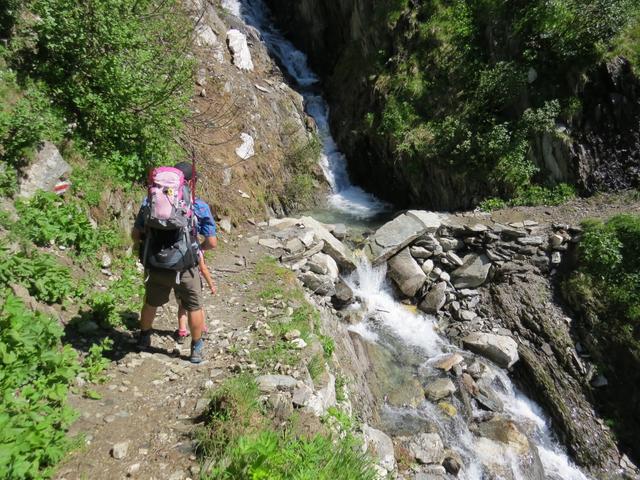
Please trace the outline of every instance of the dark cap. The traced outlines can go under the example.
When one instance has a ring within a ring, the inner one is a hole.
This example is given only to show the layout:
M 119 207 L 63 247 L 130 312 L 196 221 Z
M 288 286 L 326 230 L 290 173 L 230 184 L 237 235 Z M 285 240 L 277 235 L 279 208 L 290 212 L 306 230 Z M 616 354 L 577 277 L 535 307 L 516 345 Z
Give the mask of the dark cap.
M 188 181 L 192 179 L 193 175 L 193 171 L 192 164 L 184 161 L 178 163 L 173 167 L 183 172 L 184 178 Z

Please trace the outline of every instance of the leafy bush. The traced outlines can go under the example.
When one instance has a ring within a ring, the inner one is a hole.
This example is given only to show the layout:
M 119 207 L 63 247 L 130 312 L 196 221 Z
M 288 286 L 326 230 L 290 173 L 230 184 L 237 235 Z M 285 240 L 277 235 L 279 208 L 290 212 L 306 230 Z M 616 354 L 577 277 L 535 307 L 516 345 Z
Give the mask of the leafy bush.
M 45 246 L 55 244 L 74 248 L 78 254 L 86 254 L 100 250 L 101 246 L 114 247 L 118 245 L 120 240 L 117 234 L 113 230 L 94 227 L 91 223 L 86 211 L 79 201 L 72 199 L 68 201 L 52 193 L 40 191 L 29 201 L 16 201 L 16 207 L 20 216 L 19 227 L 22 234 L 38 245 Z
M 4 478 L 21 479 L 47 478 L 52 474 L 54 465 L 62 459 L 71 444 L 65 433 L 74 418 L 74 414 L 66 404 L 69 383 L 79 371 L 75 351 L 69 347 L 61 345 L 62 328 L 52 319 L 27 310 L 22 302 L 12 295 L 2 292 L 0 297 L 0 390 L 3 394 L 0 398 L 0 469 Z
M 110 360 L 104 356 L 104 352 L 109 351 L 113 348 L 113 340 L 109 338 L 104 338 L 101 342 L 93 344 L 90 348 L 88 353 L 85 357 L 82 364 L 82 372 L 87 380 L 92 383 L 103 382 L 106 378 L 102 374 L 110 363 Z
M 181 130 L 191 90 L 191 81 L 194 62 L 188 54 L 193 26 L 178 0 L 98 0 L 90 2 L 79 2 L 71 0 L 27 0 L 22 3 L 22 14 L 16 16 L 15 34 L 10 43 L 10 63 L 23 75 L 44 82 L 57 105 L 64 109 L 70 121 L 77 123 L 78 131 L 90 149 L 94 149 L 115 166 L 124 178 L 137 179 L 142 177 L 146 168 L 159 160 L 170 163 L 177 155 L 176 136 Z
M 509 206 L 538 206 L 542 205 L 549 206 L 554 206 L 563 204 L 576 197 L 576 191 L 574 187 L 570 185 L 562 183 L 552 188 L 548 188 L 537 185 L 531 185 L 522 191 L 515 197 L 507 201 L 500 198 L 493 197 L 484 200 L 479 204 L 479 208 L 485 211 L 490 211 L 508 207 Z
M 12 284 L 23 284 L 36 299 L 50 304 L 55 303 L 60 303 L 66 299 L 76 295 L 78 290 L 73 281 L 69 269 L 61 265 L 53 255 L 34 252 L 30 255 L 24 252 L 10 253 L 6 246 L 0 245 L 0 283 L 7 285 Z

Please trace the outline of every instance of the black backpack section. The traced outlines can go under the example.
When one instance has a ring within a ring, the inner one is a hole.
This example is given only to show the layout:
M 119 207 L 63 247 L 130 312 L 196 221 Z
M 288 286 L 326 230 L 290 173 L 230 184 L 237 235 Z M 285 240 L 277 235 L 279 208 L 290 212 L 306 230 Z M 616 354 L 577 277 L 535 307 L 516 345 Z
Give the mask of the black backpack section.
M 196 218 L 191 205 L 192 211 L 190 221 L 186 227 L 177 229 L 161 229 L 145 227 L 145 238 L 141 245 L 139 254 L 141 263 L 147 268 L 158 269 L 180 272 L 198 266 L 198 253 L 199 247 L 197 233 Z M 187 186 L 184 198 L 191 198 Z

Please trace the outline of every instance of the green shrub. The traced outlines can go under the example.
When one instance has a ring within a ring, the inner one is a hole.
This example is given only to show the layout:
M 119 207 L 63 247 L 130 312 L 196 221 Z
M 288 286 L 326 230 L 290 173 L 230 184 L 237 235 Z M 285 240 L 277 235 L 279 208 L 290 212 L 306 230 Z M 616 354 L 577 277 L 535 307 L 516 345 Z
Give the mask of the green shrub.
M 43 82 L 56 103 L 65 111 L 70 121 L 76 122 L 78 131 L 88 148 L 97 152 L 116 167 L 120 175 L 129 179 L 141 179 L 147 167 L 159 161 L 170 163 L 178 157 L 176 137 L 181 131 L 190 95 L 194 60 L 188 55 L 193 25 L 178 0 L 97 0 L 90 2 L 78 2 L 74 0 L 29 0 L 22 2 L 22 9 L 37 15 L 19 15 L 10 44 L 10 64 L 24 75 Z
M 320 341 L 322 345 L 324 354 L 326 358 L 330 358 L 332 355 L 335 349 L 335 344 L 334 339 L 328 336 L 322 335 L 320 337 Z
M 75 285 L 69 269 L 61 265 L 54 256 L 33 251 L 30 255 L 24 252 L 12 253 L 10 254 L 6 246 L 0 245 L 0 283 L 5 285 L 16 284 L 24 285 L 27 289 L 37 300 L 48 303 L 61 303 L 66 299 L 77 295 L 78 289 Z
M 87 254 L 96 252 L 104 246 L 112 248 L 118 246 L 120 239 L 118 234 L 111 229 L 99 228 L 93 226 L 83 205 L 79 201 L 72 199 L 67 200 L 52 193 L 40 191 L 29 201 L 20 200 L 16 202 L 16 207 L 20 216 L 18 227 L 22 235 L 41 246 L 46 246 L 53 244 L 74 248 L 78 254 Z
M 85 357 L 82 364 L 82 372 L 88 381 L 94 383 L 102 382 L 106 380 L 106 378 L 103 374 L 104 370 L 109 366 L 110 360 L 104 356 L 105 351 L 110 351 L 113 347 L 113 341 L 109 338 L 104 338 L 101 342 L 93 344 L 90 348 L 88 353 Z
M 15 296 L 2 292 L 0 297 L 0 391 L 4 392 L 0 398 L 0 469 L 4 478 L 18 479 L 31 479 L 48 478 L 53 472 L 53 468 L 64 456 L 71 443 L 65 434 L 75 415 L 67 405 L 67 393 L 69 384 L 78 372 L 78 368 L 75 351 L 69 347 L 61 345 L 62 328 L 54 320 L 38 313 L 30 312 Z

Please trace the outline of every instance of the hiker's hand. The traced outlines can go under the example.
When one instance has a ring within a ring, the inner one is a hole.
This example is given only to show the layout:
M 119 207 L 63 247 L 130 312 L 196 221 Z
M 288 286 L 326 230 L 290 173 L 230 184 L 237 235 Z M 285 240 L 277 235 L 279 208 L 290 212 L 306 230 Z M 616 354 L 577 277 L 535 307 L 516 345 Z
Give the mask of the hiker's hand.
M 215 295 L 217 292 L 217 286 L 214 281 L 209 285 L 211 293 Z

